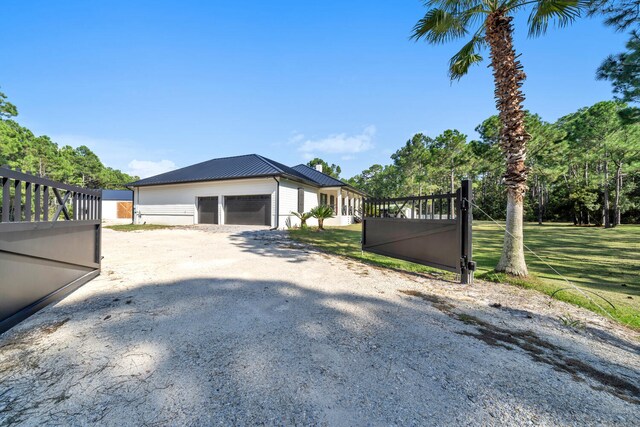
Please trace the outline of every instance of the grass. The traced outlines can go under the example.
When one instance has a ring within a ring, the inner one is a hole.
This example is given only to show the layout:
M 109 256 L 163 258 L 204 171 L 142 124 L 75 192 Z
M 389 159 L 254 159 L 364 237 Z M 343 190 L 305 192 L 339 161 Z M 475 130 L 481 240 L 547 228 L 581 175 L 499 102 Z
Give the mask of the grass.
M 585 292 L 590 298 L 586 297 L 576 290 L 531 253 L 525 253 L 530 275 L 525 279 L 492 272 L 500 256 L 504 231 L 497 225 L 489 222 L 475 221 L 474 226 L 474 252 L 473 257 L 477 264 L 476 277 L 484 280 L 500 282 L 537 290 L 561 300 L 581 306 L 596 312 L 603 313 L 593 300 L 621 323 L 640 330 L 640 225 L 625 225 L 612 229 L 592 227 L 577 227 L 567 224 L 525 224 L 525 244 L 561 274 Z M 320 233 L 313 230 L 291 230 L 291 235 L 296 240 L 314 245 L 325 251 L 363 261 L 378 266 L 412 272 L 431 273 L 437 270 L 417 264 L 369 253 L 362 253 L 360 249 L 361 229 L 359 224 L 346 227 L 330 228 Z M 438 272 L 446 278 L 453 278 L 449 273 Z
M 173 228 L 173 226 L 163 225 L 141 224 L 124 224 L 122 225 L 116 225 L 106 226 L 105 228 L 111 229 L 117 231 L 125 232 L 138 231 L 147 231 Z

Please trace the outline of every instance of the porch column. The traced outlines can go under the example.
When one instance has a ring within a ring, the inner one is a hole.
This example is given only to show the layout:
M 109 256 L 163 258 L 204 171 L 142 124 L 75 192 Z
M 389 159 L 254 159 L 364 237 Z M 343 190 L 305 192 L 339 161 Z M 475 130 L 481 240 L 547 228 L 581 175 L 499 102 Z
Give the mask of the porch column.
M 340 219 L 342 215 L 342 190 L 338 188 L 337 193 L 336 207 L 337 217 Z
M 349 215 L 349 194 L 350 193 L 346 192 L 345 197 L 345 203 L 346 215 Z

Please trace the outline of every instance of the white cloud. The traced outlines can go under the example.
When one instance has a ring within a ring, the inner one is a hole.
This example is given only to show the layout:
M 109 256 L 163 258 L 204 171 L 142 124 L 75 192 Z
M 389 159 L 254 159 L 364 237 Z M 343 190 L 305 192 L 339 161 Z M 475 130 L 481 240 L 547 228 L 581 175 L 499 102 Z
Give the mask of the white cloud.
M 304 135 L 300 133 L 294 132 L 293 136 L 289 139 L 289 143 L 294 144 L 296 144 L 302 142 L 304 139 Z
M 353 135 L 348 135 L 345 133 L 329 135 L 328 137 L 314 140 L 305 138 L 303 134 L 296 134 L 289 141 L 293 143 L 299 144 L 298 150 L 306 158 L 311 158 L 315 157 L 317 153 L 328 154 L 342 154 L 346 157 L 369 150 L 373 148 L 373 138 L 376 132 L 376 127 L 372 125 L 366 127 L 361 134 Z
M 169 160 L 161 160 L 156 162 L 145 160 L 132 160 L 128 165 L 128 169 L 127 173 L 131 175 L 139 176 L 140 178 L 144 178 L 156 175 L 176 169 L 176 166 L 174 162 Z

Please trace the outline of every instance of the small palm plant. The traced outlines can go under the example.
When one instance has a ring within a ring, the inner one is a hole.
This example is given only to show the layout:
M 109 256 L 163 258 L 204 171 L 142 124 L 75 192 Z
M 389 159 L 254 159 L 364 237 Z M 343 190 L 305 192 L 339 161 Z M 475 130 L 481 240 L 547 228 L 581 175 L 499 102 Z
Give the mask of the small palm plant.
M 323 225 L 324 220 L 330 218 L 334 218 L 334 211 L 332 207 L 327 205 L 319 205 L 310 211 L 311 215 L 318 220 L 318 230 L 324 230 Z
M 300 228 L 306 228 L 307 226 L 306 221 L 312 217 L 313 216 L 311 212 L 305 212 L 301 213 L 293 211 L 290 213 L 300 220 Z

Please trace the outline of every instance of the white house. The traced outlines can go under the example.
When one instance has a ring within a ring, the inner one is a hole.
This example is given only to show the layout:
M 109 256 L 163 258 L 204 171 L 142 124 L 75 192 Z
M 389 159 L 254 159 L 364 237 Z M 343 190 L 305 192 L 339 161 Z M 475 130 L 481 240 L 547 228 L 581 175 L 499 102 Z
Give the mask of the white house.
M 281 229 L 299 225 L 299 221 L 291 212 L 306 212 L 321 204 L 334 207 L 335 217 L 324 221 L 326 226 L 352 224 L 359 215 L 364 193 L 341 181 L 305 165 L 290 167 L 256 154 L 240 156 L 214 159 L 162 174 L 140 180 L 129 185 L 134 191 L 134 223 L 165 224 L 172 225 L 221 224 L 264 225 Z M 310 219 L 308 225 L 318 224 L 315 220 Z
M 123 222 L 130 222 L 132 218 L 133 191 L 129 190 L 102 190 L 101 200 L 102 218 L 104 220 L 120 220 Z

